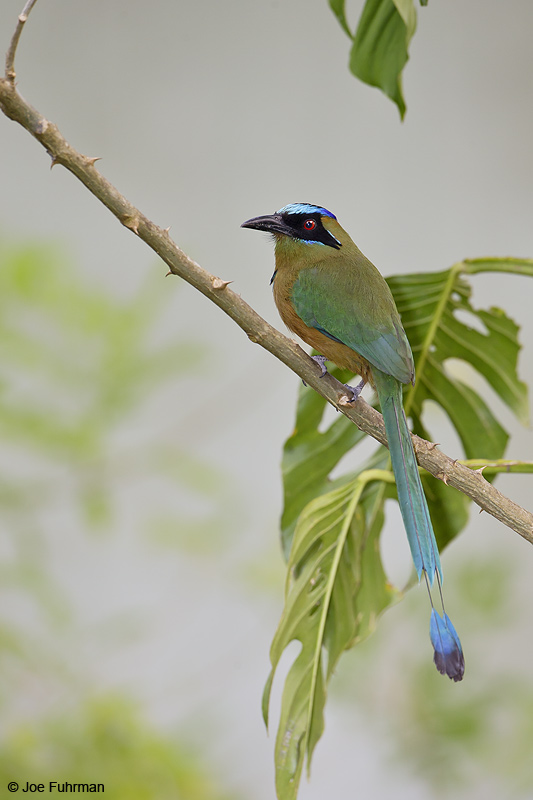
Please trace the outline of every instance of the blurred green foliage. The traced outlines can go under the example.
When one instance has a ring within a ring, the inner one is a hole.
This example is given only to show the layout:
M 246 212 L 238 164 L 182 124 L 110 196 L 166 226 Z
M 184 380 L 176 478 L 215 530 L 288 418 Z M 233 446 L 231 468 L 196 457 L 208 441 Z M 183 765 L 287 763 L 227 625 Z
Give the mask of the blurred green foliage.
M 203 353 L 193 342 L 176 341 L 155 345 L 150 342 L 158 319 L 162 312 L 165 298 L 161 284 L 148 280 L 130 299 L 115 299 L 111 294 L 84 282 L 54 248 L 41 245 L 13 248 L 3 245 L 0 250 L 0 338 L 2 342 L 2 358 L 0 362 L 0 435 L 4 447 L 24 447 L 69 467 L 69 472 L 78 482 L 79 497 L 89 520 L 103 523 L 110 513 L 105 460 L 110 438 L 121 422 L 135 411 L 143 400 L 163 383 L 193 368 Z M 36 486 L 12 481 L 10 468 L 0 473 L 3 504 L 20 509 L 36 503 Z
M 175 436 L 158 438 L 149 426 L 146 434 L 138 424 L 139 413 L 161 388 L 205 366 L 205 350 L 196 343 L 173 336 L 171 344 L 163 340 L 158 327 L 169 296 L 174 296 L 178 285 L 149 278 L 131 297 L 123 299 L 84 281 L 54 248 L 39 244 L 16 248 L 0 242 L 0 339 L 2 346 L 0 365 L 0 518 L 9 519 L 8 527 L 37 520 L 55 496 L 73 495 L 86 525 L 109 528 L 113 512 L 113 493 L 121 482 L 130 484 L 143 475 L 156 476 L 197 496 L 202 512 L 176 518 L 160 508 L 153 514 L 172 526 L 193 547 L 198 548 L 212 529 L 214 520 L 223 525 L 221 510 L 235 504 L 223 474 L 184 450 L 179 441 L 180 407 L 170 408 L 165 420 Z M 158 408 L 152 417 L 160 423 L 161 415 Z
M 26 782 L 44 783 L 47 796 L 49 781 L 80 783 L 103 783 L 106 796 L 119 800 L 230 800 L 230 795 L 220 788 L 196 755 L 188 751 L 181 741 L 156 732 L 126 700 L 114 696 L 86 701 L 80 708 L 73 708 L 57 717 L 44 718 L 37 723 L 19 725 L 0 745 L 0 784 L 3 788 L 11 781 L 16 780 L 22 789 Z
M 209 770 L 176 739 L 155 732 L 125 700 L 113 698 L 82 701 L 95 692 L 84 665 L 84 650 L 107 632 L 115 648 L 142 636 L 143 626 L 134 614 L 114 614 L 88 637 L 81 632 L 78 614 L 64 581 L 57 553 L 97 532 L 110 538 L 124 515 L 124 496 L 139 494 L 129 535 L 151 547 L 156 560 L 171 545 L 199 554 L 225 545 L 239 505 L 226 476 L 188 451 L 179 436 L 185 422 L 175 386 L 207 363 L 203 347 L 175 335 L 167 342 L 161 324 L 169 297 L 174 297 L 180 283 L 150 276 L 138 289 L 120 297 L 84 279 L 56 248 L 42 242 L 19 247 L 0 240 L 0 609 L 0 708 L 3 718 L 0 747 L 2 780 L 33 781 L 103 782 L 112 798 L 185 798 L 189 800 L 216 800 L 229 797 L 208 778 Z M 162 391 L 177 399 L 162 415 L 157 403 Z M 30 710 L 31 721 L 24 725 L 5 721 L 19 718 Z M 49 707 L 64 709 L 58 716 Z

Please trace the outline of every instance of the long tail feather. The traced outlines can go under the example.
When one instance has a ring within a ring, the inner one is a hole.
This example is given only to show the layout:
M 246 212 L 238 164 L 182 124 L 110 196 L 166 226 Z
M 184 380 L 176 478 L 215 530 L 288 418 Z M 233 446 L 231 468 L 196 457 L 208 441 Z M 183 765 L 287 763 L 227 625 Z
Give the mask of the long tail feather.
M 373 375 L 384 419 L 393 470 L 396 481 L 399 503 L 413 559 L 419 578 L 425 574 L 430 591 L 436 576 L 441 597 L 442 571 L 438 549 L 412 443 L 403 408 L 401 384 L 393 377 L 374 369 Z M 432 607 L 430 636 L 434 649 L 434 661 L 438 671 L 456 681 L 462 680 L 464 672 L 464 658 L 460 641 L 453 625 L 444 610 L 442 618 L 433 607 L 433 600 L 429 591 Z

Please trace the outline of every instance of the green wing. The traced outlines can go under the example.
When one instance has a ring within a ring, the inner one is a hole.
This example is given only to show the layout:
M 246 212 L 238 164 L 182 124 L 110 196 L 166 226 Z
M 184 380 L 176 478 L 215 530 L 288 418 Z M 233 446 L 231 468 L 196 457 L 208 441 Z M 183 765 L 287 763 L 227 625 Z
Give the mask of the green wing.
M 393 299 L 387 284 L 375 267 L 365 259 L 365 264 L 351 268 L 341 263 L 332 267 L 330 263 L 301 270 L 292 290 L 292 299 L 296 311 L 305 324 L 346 345 L 365 358 L 373 365 L 403 383 L 412 382 L 414 375 L 414 367 L 411 349 Z

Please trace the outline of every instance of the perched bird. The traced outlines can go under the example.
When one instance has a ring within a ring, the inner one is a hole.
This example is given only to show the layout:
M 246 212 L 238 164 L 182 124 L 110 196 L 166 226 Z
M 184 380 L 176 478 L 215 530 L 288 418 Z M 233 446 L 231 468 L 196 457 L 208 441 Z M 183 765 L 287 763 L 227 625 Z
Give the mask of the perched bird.
M 456 681 L 462 680 L 464 672 L 464 659 L 460 640 L 444 608 L 442 597 L 442 571 L 439 554 L 409 430 L 403 409 L 402 384 L 414 383 L 415 377 L 412 352 L 391 292 L 386 282 L 374 265 L 364 256 L 330 211 L 316 205 L 298 203 L 285 206 L 274 214 L 256 217 L 243 223 L 242 227 L 268 232 L 275 237 L 275 271 L 272 279 L 274 298 L 281 317 L 287 326 L 322 355 L 315 357 L 325 373 L 324 359 L 361 376 L 361 384 L 351 389 L 355 401 L 366 382 L 370 383 L 376 390 L 384 420 L 400 507 L 419 581 L 424 573 L 432 605 L 430 635 L 434 650 L 434 661 L 438 671 Z M 431 590 L 436 577 L 442 608 L 442 617 L 434 608 Z

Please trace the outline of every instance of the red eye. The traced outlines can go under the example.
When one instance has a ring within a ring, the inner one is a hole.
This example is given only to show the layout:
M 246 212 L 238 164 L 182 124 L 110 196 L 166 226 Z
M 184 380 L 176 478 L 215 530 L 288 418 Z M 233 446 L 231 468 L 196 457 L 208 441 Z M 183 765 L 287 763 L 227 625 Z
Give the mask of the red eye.
M 315 220 L 311 219 L 309 219 L 304 222 L 304 227 L 307 231 L 311 231 L 315 229 L 317 224 Z

